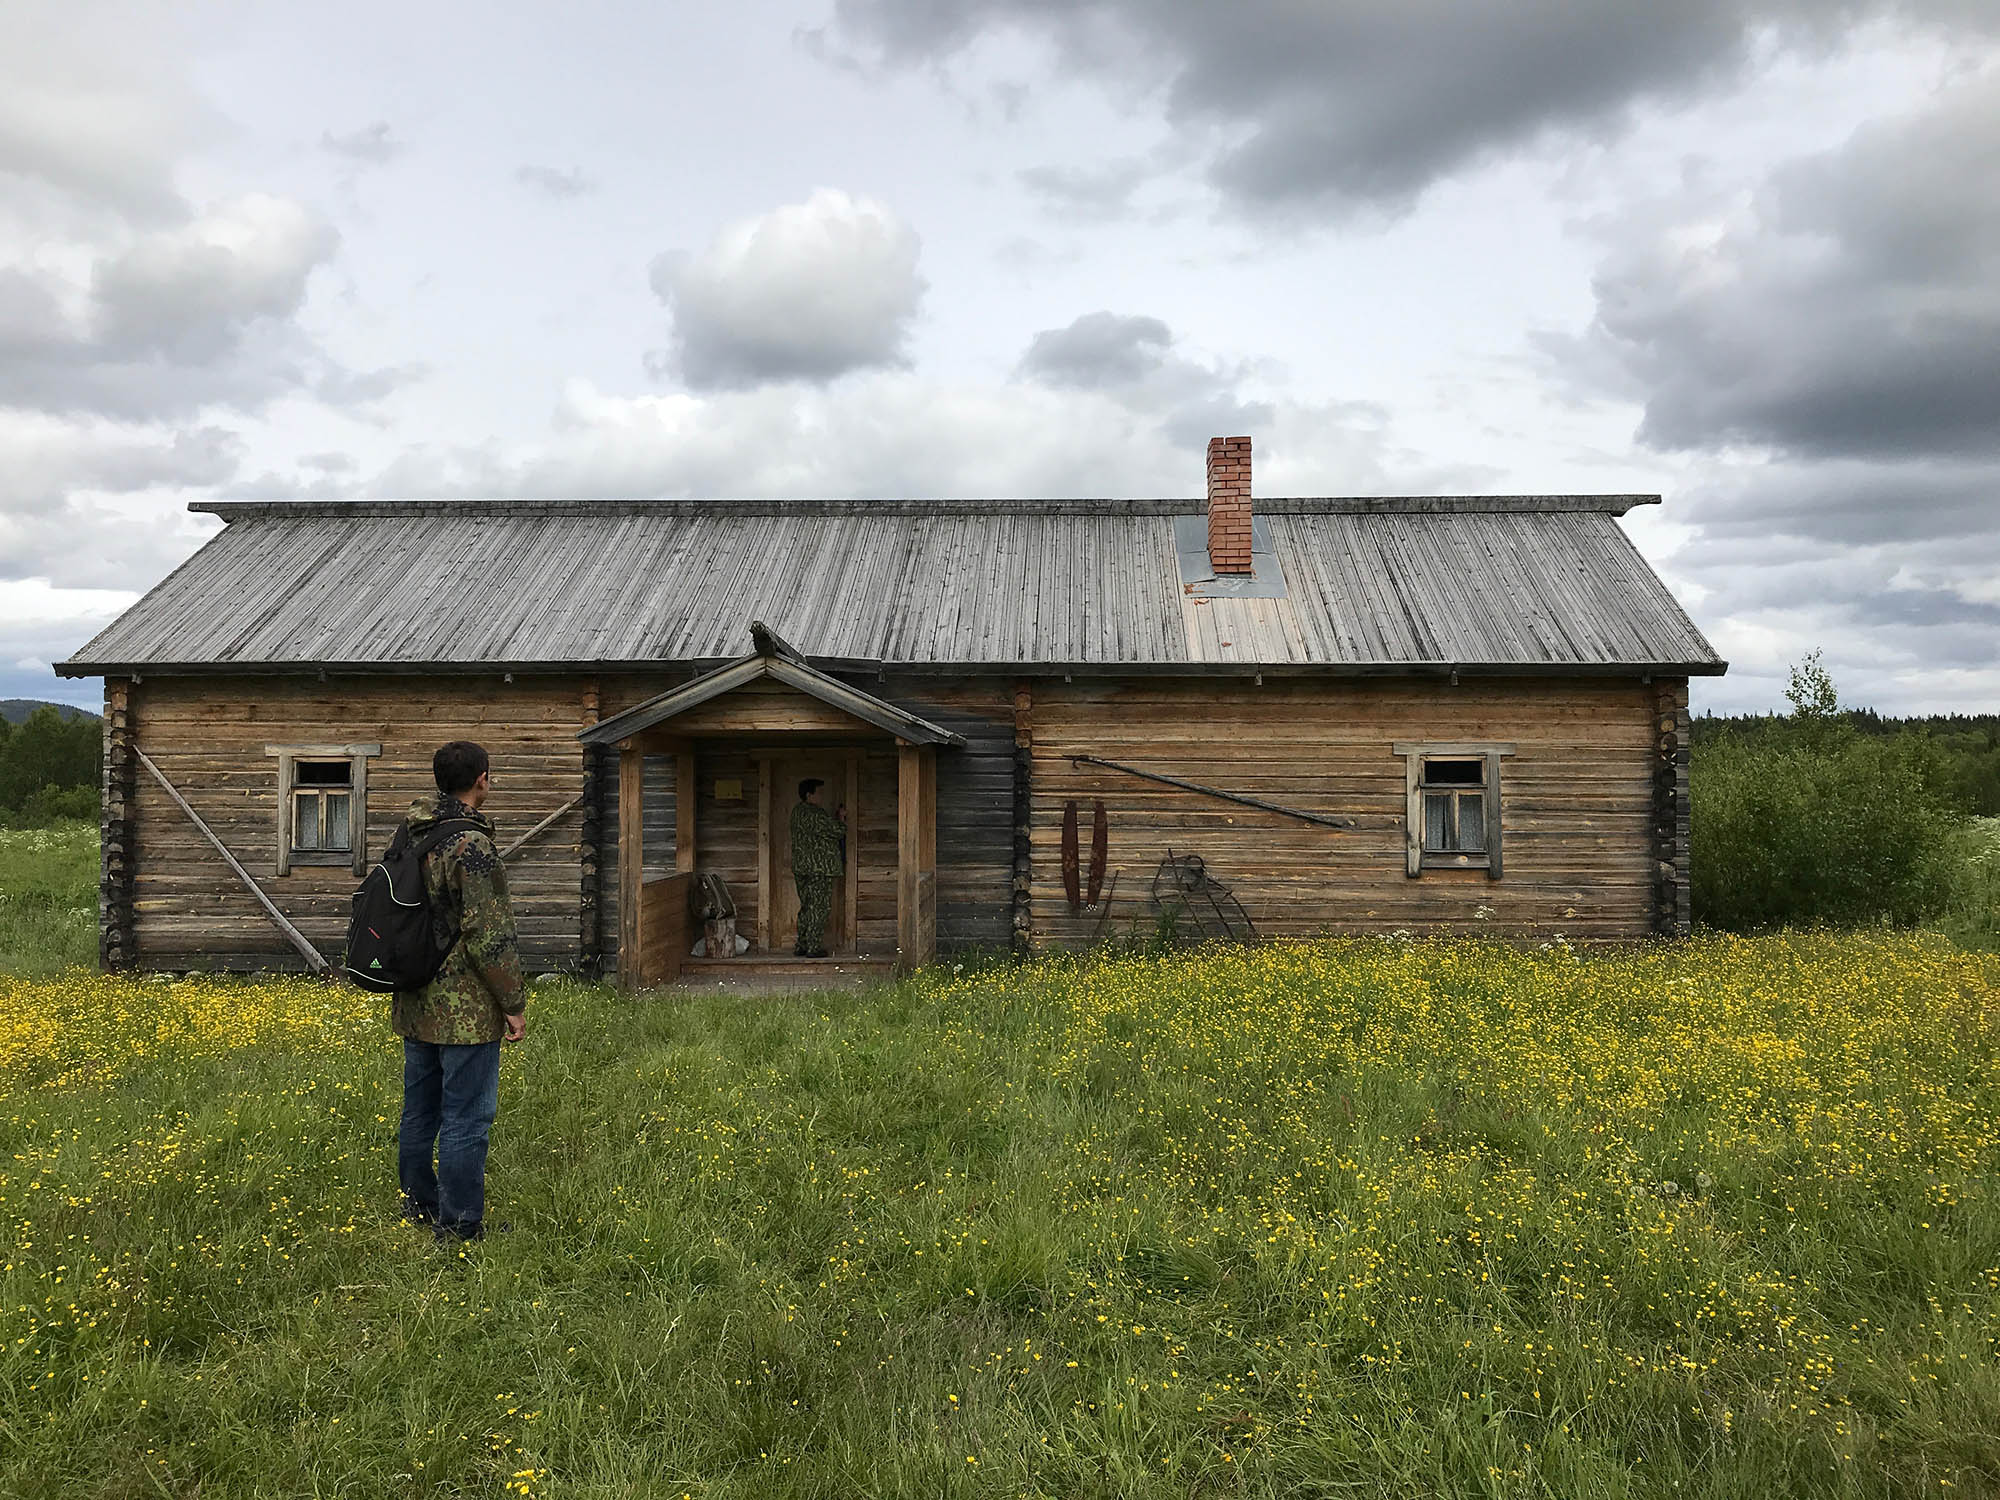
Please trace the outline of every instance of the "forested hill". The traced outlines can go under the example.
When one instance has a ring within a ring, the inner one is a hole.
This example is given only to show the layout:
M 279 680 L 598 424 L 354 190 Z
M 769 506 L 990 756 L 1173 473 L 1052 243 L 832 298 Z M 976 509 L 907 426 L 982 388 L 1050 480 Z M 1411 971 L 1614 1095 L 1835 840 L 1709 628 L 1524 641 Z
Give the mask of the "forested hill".
M 43 700 L 14 698 L 16 699 L 0 699 L 0 720 L 14 724 L 23 723 L 37 708 L 48 707 L 54 708 L 62 719 L 67 720 L 78 718 L 96 719 L 100 716 L 88 710 L 65 704 L 50 703 Z

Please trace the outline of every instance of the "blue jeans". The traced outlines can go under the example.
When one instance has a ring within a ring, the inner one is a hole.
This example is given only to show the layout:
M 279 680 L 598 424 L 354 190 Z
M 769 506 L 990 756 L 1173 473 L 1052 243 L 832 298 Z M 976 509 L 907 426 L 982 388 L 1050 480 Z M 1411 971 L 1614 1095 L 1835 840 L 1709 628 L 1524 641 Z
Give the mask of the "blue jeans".
M 485 1168 L 490 1128 L 496 1116 L 501 1042 L 450 1046 L 405 1039 L 404 1103 L 399 1136 L 399 1171 L 406 1207 L 433 1220 L 442 1231 L 476 1237 L 483 1221 Z

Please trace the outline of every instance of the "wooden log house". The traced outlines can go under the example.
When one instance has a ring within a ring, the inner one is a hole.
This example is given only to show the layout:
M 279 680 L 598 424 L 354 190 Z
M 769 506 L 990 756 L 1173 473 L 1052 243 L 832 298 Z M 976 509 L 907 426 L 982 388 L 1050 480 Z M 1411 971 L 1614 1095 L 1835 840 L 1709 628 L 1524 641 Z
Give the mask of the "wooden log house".
M 337 963 L 351 889 L 430 781 L 434 746 L 469 737 L 492 752 L 496 819 L 529 968 L 611 972 L 631 986 L 794 963 L 787 818 L 801 779 L 823 779 L 851 827 L 825 964 L 851 975 L 928 962 L 942 945 L 1046 949 L 1159 930 L 1284 937 L 1396 930 L 1615 940 L 1685 932 L 1688 924 L 1688 678 L 1726 668 L 1616 523 L 1643 495 L 1251 499 L 1249 439 L 1211 442 L 1206 499 L 819 502 L 369 501 L 201 504 L 225 529 L 58 670 L 106 679 L 101 958 L 107 968 L 259 968 Z M 753 948 L 745 957 L 690 957 L 689 882 L 705 871 L 724 877 Z

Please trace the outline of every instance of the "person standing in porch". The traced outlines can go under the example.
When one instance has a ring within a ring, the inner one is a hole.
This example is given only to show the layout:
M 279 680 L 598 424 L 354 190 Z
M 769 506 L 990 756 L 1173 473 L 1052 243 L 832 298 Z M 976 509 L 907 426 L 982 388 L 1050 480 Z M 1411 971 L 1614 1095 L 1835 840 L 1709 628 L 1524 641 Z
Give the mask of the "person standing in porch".
M 842 820 L 822 805 L 823 781 L 814 777 L 798 783 L 799 800 L 790 817 L 789 828 L 793 874 L 800 902 L 794 955 L 805 957 L 826 957 L 825 928 L 830 915 L 833 886 L 844 870 L 846 829 Z

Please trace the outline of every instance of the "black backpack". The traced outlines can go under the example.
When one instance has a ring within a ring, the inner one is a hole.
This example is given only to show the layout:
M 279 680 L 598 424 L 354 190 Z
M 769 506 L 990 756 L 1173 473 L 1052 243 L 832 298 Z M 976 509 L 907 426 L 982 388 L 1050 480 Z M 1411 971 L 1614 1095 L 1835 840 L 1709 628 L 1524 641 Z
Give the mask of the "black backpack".
M 481 828 L 478 822 L 464 818 L 444 820 L 412 842 L 407 822 L 400 826 L 382 860 L 373 866 L 353 895 L 344 966 L 349 977 L 361 987 L 380 993 L 418 989 L 437 975 L 458 940 L 457 930 L 440 946 L 421 863 L 442 841 L 461 831 Z

